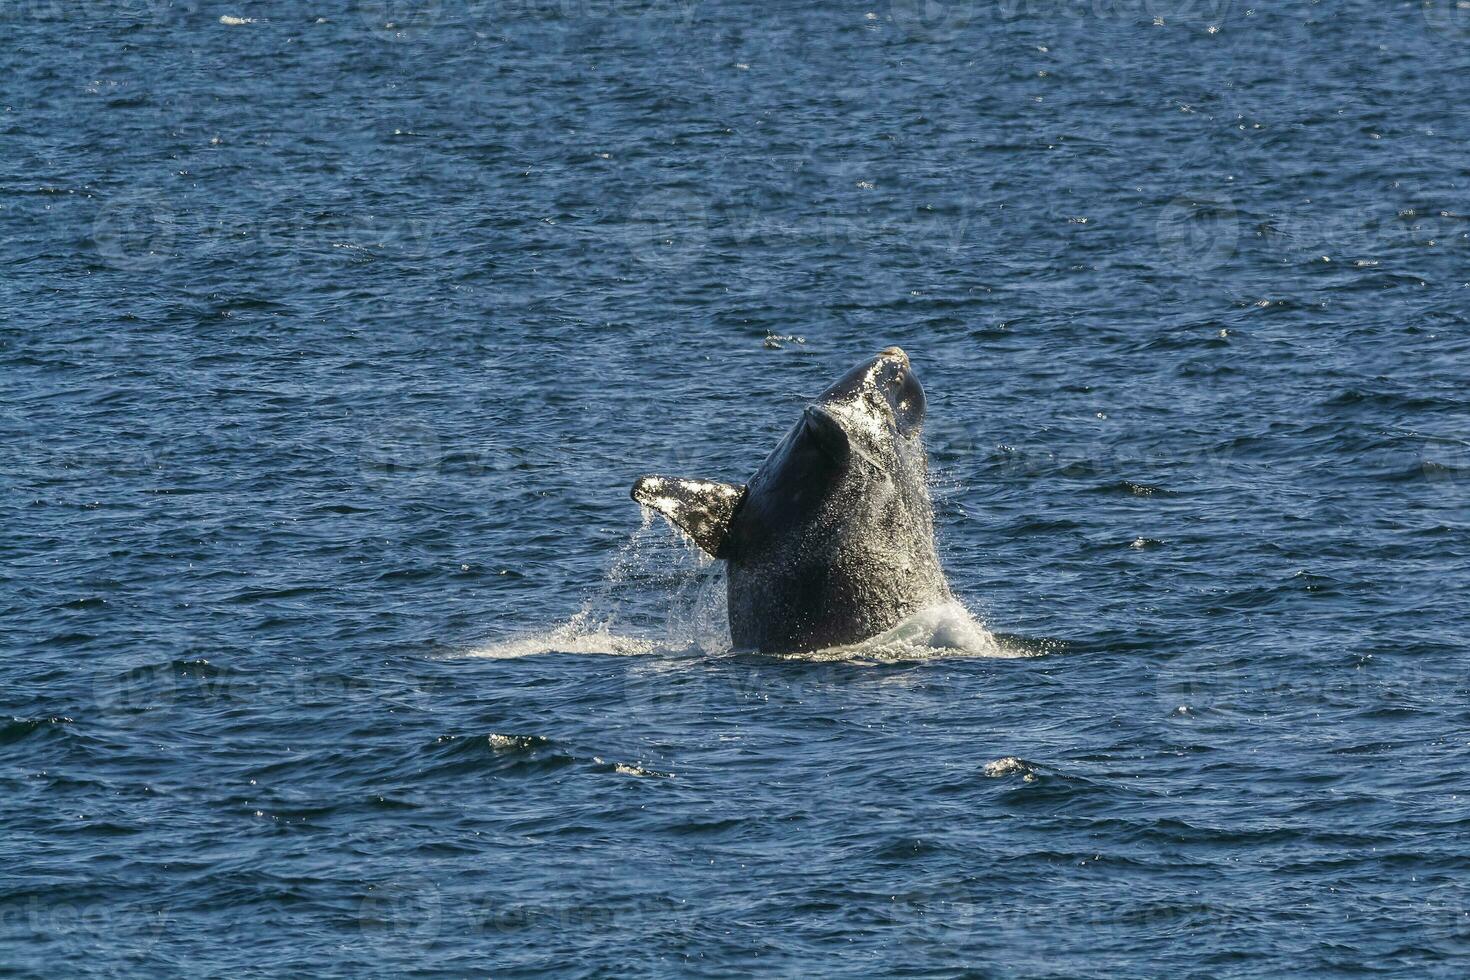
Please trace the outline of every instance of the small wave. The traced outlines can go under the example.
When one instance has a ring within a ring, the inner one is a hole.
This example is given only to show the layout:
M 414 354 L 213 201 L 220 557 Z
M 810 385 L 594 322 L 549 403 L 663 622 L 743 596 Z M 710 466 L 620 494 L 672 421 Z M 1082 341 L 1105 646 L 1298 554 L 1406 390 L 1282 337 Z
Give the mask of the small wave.
M 648 769 L 638 765 L 606 761 L 599 757 L 593 757 L 593 763 L 600 771 L 640 777 L 669 778 L 675 778 L 673 773 Z
M 545 736 L 493 733 L 477 736 L 443 735 L 424 748 L 425 755 L 431 760 L 426 773 L 441 776 L 483 773 L 531 775 L 549 772 L 578 764 L 577 757 Z
M 1036 780 L 1035 773 L 1033 767 L 1023 759 L 1013 756 L 1008 756 L 986 763 L 982 770 L 985 777 L 998 778 L 1019 773 L 1023 775 L 1023 779 L 1028 782 Z
M 496 733 L 490 733 L 487 737 L 487 743 L 492 750 L 501 751 L 516 751 L 539 748 L 550 744 L 550 739 L 543 736 L 531 735 L 512 735 Z
M 443 735 L 424 747 L 424 753 L 434 761 L 426 771 L 438 775 L 456 775 L 487 772 L 499 775 L 535 775 L 573 767 L 580 767 L 595 772 L 640 777 L 672 779 L 675 773 L 647 768 L 638 764 L 582 755 L 548 737 L 534 734 L 512 734 L 491 732 L 481 736 Z
M 1094 492 L 1105 494 L 1126 495 L 1145 497 L 1172 495 L 1174 493 L 1160 486 L 1127 480 L 1120 480 L 1095 486 L 1090 489 Z
M 0 721 L 0 745 L 8 745 L 21 740 L 36 732 L 46 730 L 54 726 L 69 725 L 73 724 L 73 718 L 61 716 L 52 716 L 44 718 L 22 718 L 12 717 L 6 720 Z

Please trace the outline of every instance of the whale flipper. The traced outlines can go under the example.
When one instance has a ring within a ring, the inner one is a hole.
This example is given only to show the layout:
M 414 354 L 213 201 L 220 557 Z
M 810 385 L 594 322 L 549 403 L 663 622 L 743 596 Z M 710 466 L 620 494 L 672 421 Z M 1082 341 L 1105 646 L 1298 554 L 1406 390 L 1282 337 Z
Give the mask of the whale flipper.
M 746 487 L 713 481 L 678 478 L 651 475 L 640 478 L 633 486 L 631 496 L 635 501 L 660 513 L 687 535 L 702 549 L 713 557 L 725 559 L 732 519 L 746 494 Z

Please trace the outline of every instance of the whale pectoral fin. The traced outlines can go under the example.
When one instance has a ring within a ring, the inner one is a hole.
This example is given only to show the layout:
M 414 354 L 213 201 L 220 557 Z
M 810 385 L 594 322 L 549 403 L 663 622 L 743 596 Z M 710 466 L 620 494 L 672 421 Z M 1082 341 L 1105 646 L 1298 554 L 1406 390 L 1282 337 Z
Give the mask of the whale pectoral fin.
M 692 539 L 702 549 L 715 558 L 728 557 L 726 552 L 731 522 L 746 493 L 746 486 L 711 481 L 655 476 L 647 476 L 639 479 L 632 488 L 631 497 L 640 504 L 657 511 Z

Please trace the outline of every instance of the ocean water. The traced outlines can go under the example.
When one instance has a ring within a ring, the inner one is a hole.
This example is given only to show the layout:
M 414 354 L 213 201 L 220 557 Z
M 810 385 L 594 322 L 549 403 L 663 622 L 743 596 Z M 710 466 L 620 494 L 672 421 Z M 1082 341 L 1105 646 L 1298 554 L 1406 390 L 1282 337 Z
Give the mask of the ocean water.
M 1470 958 L 1470 701 L 1470 341 L 1467 337 L 1470 11 L 1453 2 L 1146 0 L 760 5 L 718 0 L 330 0 L 309 4 L 30 0 L 0 9 L 0 437 L 0 974 L 52 976 L 1464 976 Z M 941 555 L 966 612 L 937 612 L 877 644 L 806 658 L 756 657 L 728 649 L 719 573 L 627 496 L 647 471 L 744 480 L 812 396 L 849 365 L 892 343 L 906 348 L 924 385 Z

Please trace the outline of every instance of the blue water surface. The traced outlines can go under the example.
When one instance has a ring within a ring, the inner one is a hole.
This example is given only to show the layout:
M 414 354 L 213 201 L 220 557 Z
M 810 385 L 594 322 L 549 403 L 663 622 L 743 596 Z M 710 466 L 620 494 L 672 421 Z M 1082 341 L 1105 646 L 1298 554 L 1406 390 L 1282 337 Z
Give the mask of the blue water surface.
M 1470 12 L 1446 0 L 985 0 L 754 4 L 723 0 L 324 0 L 302 3 L 39 0 L 0 10 L 0 446 L 0 973 L 17 976 L 1020 977 L 1465 976 L 1470 958 L 1470 684 L 1470 305 Z M 817 390 L 887 344 L 903 345 L 925 384 L 941 549 L 955 591 L 1013 655 L 783 660 L 732 653 L 721 638 L 720 577 L 626 496 L 646 471 L 744 480 Z

